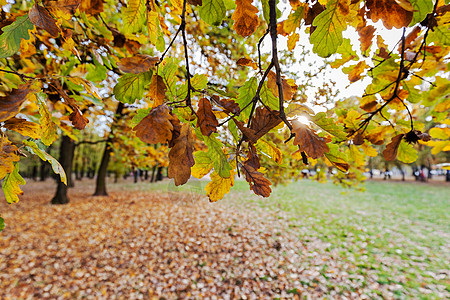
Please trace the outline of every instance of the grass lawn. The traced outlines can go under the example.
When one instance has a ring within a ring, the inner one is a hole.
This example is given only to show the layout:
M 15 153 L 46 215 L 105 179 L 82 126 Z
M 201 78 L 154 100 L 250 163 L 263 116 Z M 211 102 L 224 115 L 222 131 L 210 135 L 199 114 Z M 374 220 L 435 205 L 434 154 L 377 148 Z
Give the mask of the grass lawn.
M 371 294 L 387 297 L 378 291 L 379 286 L 388 285 L 392 297 L 404 298 L 442 299 L 449 296 L 450 290 L 450 247 L 450 186 L 445 184 L 438 186 L 424 183 L 371 181 L 366 183 L 364 192 L 350 190 L 328 183 L 320 183 L 312 181 L 302 181 L 285 186 L 275 187 L 269 199 L 257 197 L 248 192 L 248 185 L 241 181 L 236 181 L 236 185 L 223 201 L 229 201 L 238 209 L 243 206 L 251 209 L 255 205 L 280 215 L 280 219 L 288 219 L 288 231 L 296 233 L 307 250 L 309 243 L 319 240 L 327 247 L 313 247 L 314 254 L 310 252 L 308 264 L 314 265 L 318 257 L 332 257 L 334 265 L 321 262 L 319 271 L 325 284 L 333 272 L 346 272 L 353 282 L 356 290 L 363 288 Z M 126 188 L 166 190 L 172 192 L 180 191 L 201 192 L 206 182 L 190 182 L 186 187 L 176 188 L 165 183 L 153 185 L 136 185 L 126 184 Z M 329 285 L 329 289 L 341 293 L 347 289 L 352 289 L 351 285 L 333 286 Z M 315 284 L 306 280 L 300 283 L 307 286 Z M 375 280 L 379 285 L 372 284 Z

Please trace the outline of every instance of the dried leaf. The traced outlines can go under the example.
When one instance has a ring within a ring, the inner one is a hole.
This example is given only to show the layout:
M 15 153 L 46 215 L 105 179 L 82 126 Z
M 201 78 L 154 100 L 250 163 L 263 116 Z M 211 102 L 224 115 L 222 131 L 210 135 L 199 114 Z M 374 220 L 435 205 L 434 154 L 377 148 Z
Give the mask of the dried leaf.
M 248 58 L 241 58 L 236 61 L 237 66 L 238 65 L 243 66 L 249 66 L 253 68 L 255 70 L 259 69 L 258 68 L 257 63 L 252 60 Z
M 246 37 L 254 33 L 259 25 L 259 19 L 257 14 L 259 11 L 256 7 L 252 5 L 252 0 L 237 0 L 236 3 L 236 7 L 235 11 L 232 16 L 232 18 L 235 22 L 233 28 L 240 36 Z
M 146 143 L 153 144 L 162 143 L 166 143 L 172 139 L 172 132 L 174 128 L 171 121 L 172 117 L 167 106 L 164 104 L 159 106 L 152 109 L 148 115 L 139 122 L 139 124 L 134 127 L 133 130 L 136 131 L 136 136 Z
M 183 124 L 181 128 L 180 134 L 178 138 L 174 141 L 174 145 L 169 154 L 168 178 L 174 178 L 175 184 L 177 186 L 184 184 L 188 181 L 191 175 L 191 167 L 194 166 L 195 162 L 193 155 L 193 137 L 190 126 L 189 124 Z
M 149 69 L 155 67 L 156 63 L 159 62 L 159 58 L 143 54 L 137 54 L 136 56 L 123 58 L 116 64 L 122 72 L 129 73 L 137 74 L 149 71 Z
M 367 15 L 374 23 L 381 19 L 385 27 L 389 29 L 393 27 L 400 29 L 400 28 L 408 26 L 411 22 L 413 16 L 413 12 L 406 10 L 395 1 L 389 0 L 366 0 L 366 6 L 368 10 Z
M 246 180 L 250 185 L 250 189 L 254 191 L 255 194 L 265 197 L 269 197 L 271 192 L 272 191 L 270 187 L 271 183 L 269 180 L 263 177 L 263 174 L 255 170 L 252 166 L 248 165 L 243 165 L 241 169 L 246 179 Z
M 25 101 L 30 89 L 29 85 L 20 85 L 18 89 L 13 89 L 6 97 L 0 96 L 0 122 L 5 121 L 13 117 L 18 113 L 23 102 Z
M 270 71 L 268 75 L 268 78 L 267 85 L 272 92 L 275 97 L 278 97 L 279 93 L 278 92 L 278 86 L 276 82 L 276 73 L 272 71 Z M 293 95 L 292 88 L 288 83 L 287 80 L 282 78 L 283 96 L 284 100 L 288 101 L 291 100 Z
M 361 51 L 364 53 L 369 49 L 372 44 L 372 41 L 374 36 L 374 32 L 376 31 L 375 27 L 371 25 L 368 25 L 364 27 L 358 29 L 359 39 L 359 40 L 361 44 Z
M 253 144 L 249 144 L 247 159 L 244 163 L 244 165 L 248 165 L 252 167 L 256 170 L 257 170 L 261 167 L 259 158 L 255 147 Z
M 76 129 L 83 130 L 89 121 L 86 117 L 83 116 L 79 110 L 80 109 L 75 109 L 69 116 L 69 120 L 71 121 L 73 125 Z
M 6 121 L 5 122 L 4 127 L 10 130 L 12 130 L 17 132 L 24 136 L 26 136 L 30 137 L 34 139 L 39 139 L 40 137 L 40 125 L 33 122 L 28 121 L 24 119 L 16 118 L 12 118 Z
M 197 127 L 199 127 L 201 131 L 204 136 L 210 136 L 212 132 L 217 132 L 217 127 L 219 124 L 212 110 L 212 106 L 210 102 L 206 98 L 202 98 L 199 100 L 197 114 L 198 119 L 197 123 Z
M 32 23 L 38 27 L 39 27 L 47 31 L 51 36 L 56 37 L 58 36 L 60 32 L 60 28 L 56 25 L 56 20 L 52 18 L 48 12 L 44 7 L 40 6 L 35 3 L 29 13 L 29 18 Z
M 391 142 L 388 144 L 387 145 L 384 151 L 382 152 L 384 157 L 386 161 L 394 161 L 397 156 L 397 154 L 398 148 L 401 142 L 404 135 L 405 134 L 400 134 L 392 138 Z
M 216 103 L 225 109 L 225 112 L 230 113 L 237 114 L 240 112 L 240 108 L 239 106 L 234 100 L 230 99 L 226 99 L 222 98 L 224 99 L 216 99 Z
M 164 103 L 165 93 L 166 95 L 167 88 L 164 82 L 164 79 L 159 75 L 153 75 L 152 80 L 149 87 L 149 95 L 153 100 L 153 107 L 155 107 L 160 105 Z
M 329 149 L 324 138 L 319 137 L 315 132 L 306 125 L 294 119 L 292 122 L 293 129 L 292 130 L 295 135 L 293 144 L 299 146 L 299 150 L 307 153 L 311 158 L 315 159 L 320 157 L 324 155 L 324 153 L 329 151 Z
M 12 172 L 13 172 L 14 168 L 15 168 L 14 163 L 19 161 L 21 159 L 20 158 L 17 154 L 18 148 L 9 141 L 6 136 L 0 136 L 0 180 L 1 180 L 8 174 Z

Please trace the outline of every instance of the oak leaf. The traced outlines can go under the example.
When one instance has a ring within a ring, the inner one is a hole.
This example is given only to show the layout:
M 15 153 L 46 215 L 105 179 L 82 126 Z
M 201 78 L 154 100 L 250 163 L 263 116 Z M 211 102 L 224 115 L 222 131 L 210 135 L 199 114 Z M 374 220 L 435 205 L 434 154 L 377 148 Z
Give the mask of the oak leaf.
M 339 150 L 339 146 L 334 144 L 330 144 L 329 147 L 329 152 L 325 153 L 325 155 L 329 162 L 333 165 L 339 170 L 346 173 L 349 170 L 350 166 L 347 162 L 347 158 L 346 154 Z
M 295 135 L 293 144 L 299 146 L 299 150 L 307 153 L 311 158 L 315 159 L 320 157 L 324 155 L 324 153 L 330 151 L 326 143 L 327 141 L 323 138 L 319 137 L 315 132 L 306 125 L 296 120 L 293 120 L 292 123 L 293 128 L 292 131 Z
M 265 108 L 258 107 L 255 111 L 250 127 L 254 131 L 254 135 L 248 137 L 252 142 L 256 143 L 258 139 L 262 137 L 272 129 L 280 124 L 282 121 L 277 111 L 270 110 Z
M 81 3 L 80 7 L 80 11 L 87 13 L 85 14 L 93 15 L 97 15 L 103 12 L 103 1 L 101 0 L 82 0 Z
M 257 14 L 259 11 L 256 7 L 252 5 L 252 0 L 236 0 L 236 8 L 234 14 L 233 12 L 232 18 L 235 22 L 233 27 L 240 36 L 246 37 L 254 33 L 259 25 L 259 19 Z
M 5 121 L 4 126 L 6 128 L 17 132 L 24 136 L 26 136 L 30 137 L 34 139 L 39 139 L 40 137 L 40 128 L 39 124 L 25 120 L 26 119 L 16 118 L 15 117 Z
M 237 66 L 238 65 L 243 66 L 249 66 L 253 68 L 255 70 L 259 69 L 258 68 L 257 64 L 252 59 L 246 58 L 241 58 L 236 61 Z
M 195 163 L 191 170 L 192 176 L 199 179 L 203 178 L 206 175 L 211 171 L 214 165 L 214 161 L 213 161 L 208 153 L 203 151 L 198 151 L 194 153 L 194 157 Z
M 191 175 L 191 168 L 195 163 L 193 155 L 193 137 L 190 126 L 189 124 L 183 124 L 181 128 L 180 134 L 178 138 L 173 142 L 175 142 L 169 153 L 168 178 L 174 178 L 175 184 L 177 186 L 181 185 L 187 182 Z
M 405 134 L 400 134 L 392 138 L 391 142 L 388 144 L 386 146 L 385 150 L 382 152 L 384 157 L 386 161 L 394 161 L 397 156 L 397 154 L 398 148 L 401 142 L 404 135 Z
M 250 185 L 250 189 L 254 191 L 255 194 L 265 197 L 269 197 L 272 190 L 270 189 L 271 182 L 263 176 L 264 175 L 253 168 L 253 167 L 247 164 L 248 165 L 243 165 L 241 169 L 246 179 L 246 180 Z
M 83 130 L 89 121 L 86 117 L 83 116 L 79 110 L 80 109 L 75 109 L 69 116 L 69 120 L 71 121 L 73 125 L 76 129 Z
M 225 194 L 229 192 L 231 188 L 234 184 L 234 176 L 232 173 L 228 178 L 224 178 L 220 176 L 217 172 L 213 172 L 211 175 L 211 180 L 205 187 L 205 191 L 207 192 L 207 196 L 209 197 L 210 202 L 215 202 L 223 198 Z
M 16 21 L 9 25 L 2 27 L 1 30 L 3 32 L 0 36 L 0 58 L 5 58 L 13 55 L 19 50 L 22 39 L 26 40 L 30 39 L 29 30 L 33 30 L 34 26 L 29 19 L 27 14 L 21 17 L 17 17 Z
M 17 89 L 13 89 L 7 96 L 0 96 L 0 123 L 13 117 L 18 113 L 23 102 L 25 102 L 27 96 L 30 91 L 30 86 L 27 84 L 21 86 Z
M 240 109 L 239 105 L 233 100 L 231 99 L 227 99 L 223 98 L 221 99 L 213 98 L 215 99 L 217 104 L 223 108 L 224 108 L 225 112 L 229 113 L 238 114 L 239 114 L 240 110 Z
M 159 62 L 159 58 L 143 54 L 138 54 L 131 57 L 122 58 L 117 64 L 120 70 L 125 73 L 130 73 L 137 74 L 149 71 L 150 68 L 155 67 L 156 63 Z
M 198 118 L 197 123 L 197 127 L 199 127 L 201 131 L 204 136 L 210 136 L 212 132 L 217 132 L 217 127 L 219 124 L 212 110 L 212 106 L 210 102 L 205 98 L 201 98 L 199 101 L 198 105 L 197 116 Z
M 82 0 L 44 0 L 43 2 L 45 7 L 47 8 L 54 9 L 58 9 L 63 11 L 67 13 L 74 14 L 76 10 L 79 6 L 80 5 Z
M 21 159 L 20 158 L 17 154 L 18 148 L 9 141 L 6 136 L 1 136 L 0 139 L 0 180 L 1 180 L 8 174 L 12 172 L 13 172 L 14 168 L 15 168 L 14 163 L 19 161 Z
M 139 122 L 139 124 L 134 127 L 133 130 L 136 131 L 136 136 L 146 143 L 153 144 L 162 143 L 166 143 L 172 139 L 172 132 L 174 128 L 171 121 L 172 117 L 167 106 L 163 104 L 159 106 L 152 109 L 148 115 Z
M 366 6 L 368 10 L 367 15 L 374 23 L 381 19 L 384 25 L 387 29 L 391 29 L 394 27 L 399 29 L 407 26 L 410 24 L 413 17 L 413 11 L 405 10 L 397 1 L 387 0 L 366 0 Z
M 149 95 L 153 100 L 153 106 L 155 107 L 160 105 L 163 104 L 167 88 L 164 82 L 164 79 L 159 75 L 153 75 L 151 82 L 149 86 Z
M 23 185 L 26 183 L 19 173 L 19 165 L 17 162 L 13 171 L 5 176 L 5 177 L 2 184 L 2 189 L 5 195 L 5 197 L 8 203 L 15 203 L 19 201 L 18 195 L 22 195 L 23 193 L 21 190 L 19 185 Z
M 376 31 L 375 27 L 371 25 L 367 25 L 367 26 L 360 28 L 358 28 L 359 40 L 361 44 L 361 51 L 364 53 L 369 49 L 372 44 L 372 41 L 374 36 L 374 32 Z
M 256 170 L 257 170 L 261 167 L 259 158 L 258 156 L 256 147 L 252 144 L 249 144 L 247 159 L 244 163 L 244 165 L 248 165 L 252 167 Z
M 51 36 L 56 37 L 59 35 L 60 29 L 56 24 L 56 20 L 51 17 L 47 10 L 43 7 L 35 3 L 29 13 L 29 18 L 32 23 L 38 27 L 39 27 L 47 31 Z
M 276 80 L 276 73 L 272 71 L 270 71 L 268 75 L 267 87 L 271 90 L 275 97 L 279 97 L 279 93 L 278 86 Z M 289 85 L 287 80 L 282 78 L 281 80 L 282 84 L 283 92 L 283 99 L 289 101 L 287 100 L 291 100 L 293 95 L 292 89 L 293 88 Z

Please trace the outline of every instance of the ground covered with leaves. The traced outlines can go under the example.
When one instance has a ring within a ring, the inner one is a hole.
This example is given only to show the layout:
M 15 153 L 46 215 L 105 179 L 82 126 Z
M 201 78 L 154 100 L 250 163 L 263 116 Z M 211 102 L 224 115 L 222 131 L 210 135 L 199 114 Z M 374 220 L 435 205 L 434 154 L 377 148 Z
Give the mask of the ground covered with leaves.
M 339 187 L 306 181 L 275 189 L 271 199 L 261 199 L 249 193 L 243 182 L 237 182 L 234 192 L 223 200 L 212 204 L 204 197 L 197 194 L 204 186 L 204 182 L 194 181 L 180 190 L 168 182 L 156 184 L 143 183 L 110 185 L 110 197 L 92 197 L 92 181 L 76 182 L 77 186 L 70 190 L 71 203 L 63 206 L 53 206 L 49 203 L 55 186 L 51 181 L 44 183 L 29 183 L 24 187 L 25 195 L 18 204 L 8 205 L 1 199 L 0 210 L 7 226 L 0 236 L 0 299 L 37 299 L 56 298 L 121 299 L 186 298 L 232 299 L 261 298 L 317 298 L 326 296 L 336 298 L 419 298 L 443 299 L 450 297 L 449 286 L 449 212 L 448 185 L 439 186 L 380 183 L 368 183 L 366 192 L 344 192 Z

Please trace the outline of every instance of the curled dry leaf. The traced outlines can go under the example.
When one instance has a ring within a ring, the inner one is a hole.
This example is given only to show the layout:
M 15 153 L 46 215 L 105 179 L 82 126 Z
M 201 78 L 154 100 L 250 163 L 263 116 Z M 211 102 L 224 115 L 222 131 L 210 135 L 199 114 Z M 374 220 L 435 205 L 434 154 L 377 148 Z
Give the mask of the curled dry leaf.
M 199 127 L 201 131 L 204 136 L 210 136 L 212 132 L 217 132 L 217 127 L 219 124 L 212 110 L 212 106 L 210 102 L 205 98 L 201 98 L 199 101 L 198 105 L 197 116 L 198 118 L 197 123 L 197 127 Z
M 369 49 L 372 44 L 373 37 L 376 30 L 374 26 L 370 25 L 368 25 L 361 28 L 358 28 L 359 40 L 361 44 L 361 51 L 364 53 Z
M 280 119 L 277 111 L 269 110 L 265 108 L 258 107 L 255 112 L 255 114 L 252 118 L 252 120 L 250 128 L 245 127 L 243 123 L 236 120 L 233 120 L 245 136 L 245 138 L 255 144 L 258 140 L 272 129 L 283 121 Z
M 117 65 L 122 72 L 129 73 L 137 74 L 141 73 L 146 72 L 151 68 L 154 67 L 157 62 L 159 62 L 159 58 L 157 57 L 152 57 L 148 55 L 142 54 L 137 54 L 136 56 L 123 58 L 117 63 Z
M 28 15 L 31 22 L 38 27 L 39 27 L 47 31 L 51 36 L 56 37 L 59 35 L 60 30 L 56 23 L 55 19 L 52 18 L 48 12 L 44 7 L 40 6 L 35 3 Z
M 253 68 L 255 70 L 257 70 L 258 66 L 257 65 L 254 61 L 248 58 L 241 58 L 236 61 L 237 66 L 238 65 L 243 66 L 249 66 Z
M 272 190 L 270 189 L 271 182 L 263 176 L 263 174 L 254 169 L 251 165 L 247 164 L 244 164 L 241 169 L 246 179 L 246 180 L 250 185 L 250 189 L 254 191 L 255 194 L 265 197 L 269 197 Z
M 136 136 L 146 143 L 153 144 L 162 143 L 166 143 L 172 139 L 172 132 L 174 127 L 171 121 L 173 117 L 169 112 L 169 108 L 165 105 L 160 105 L 160 106 L 153 108 L 147 116 L 138 123 L 132 130 L 136 131 Z
M 299 146 L 299 150 L 307 153 L 311 158 L 315 159 L 320 157 L 324 155 L 324 153 L 330 151 L 326 143 L 326 139 L 320 137 L 311 129 L 306 125 L 296 120 L 292 121 L 292 122 L 293 129 L 292 130 L 295 136 L 293 144 Z
M 246 37 L 254 33 L 259 25 L 259 19 L 257 15 L 259 11 L 256 7 L 252 5 L 252 0 L 241 0 L 236 2 L 236 7 L 235 11 L 232 16 L 232 18 L 235 22 L 233 27 L 240 36 Z
M 253 144 L 249 144 L 247 159 L 244 164 L 252 167 L 256 170 L 257 170 L 261 167 L 259 158 L 258 156 L 256 147 Z
M 83 130 L 89 121 L 86 117 L 84 117 L 78 109 L 75 109 L 69 116 L 69 120 L 71 121 L 73 125 L 76 129 Z
M 239 114 L 240 110 L 240 108 L 239 106 L 234 100 L 230 99 L 224 99 L 226 98 L 220 99 L 219 97 L 215 96 L 213 96 L 213 98 L 219 106 L 220 106 L 228 113 Z
M 5 121 L 13 117 L 18 113 L 23 102 L 25 101 L 30 89 L 29 84 L 21 85 L 18 89 L 14 89 L 6 96 L 0 96 L 0 122 Z
M 168 178 L 174 178 L 175 184 L 177 186 L 181 185 L 187 182 L 191 175 L 191 168 L 195 163 L 193 155 L 193 137 L 191 129 L 189 124 L 183 124 L 181 128 L 180 134 L 178 138 L 174 141 L 174 145 L 169 154 Z
M 404 135 L 405 134 L 400 134 L 392 138 L 391 142 L 388 144 L 383 152 L 383 155 L 386 161 L 394 161 L 397 156 L 397 154 L 398 148 L 402 139 Z

